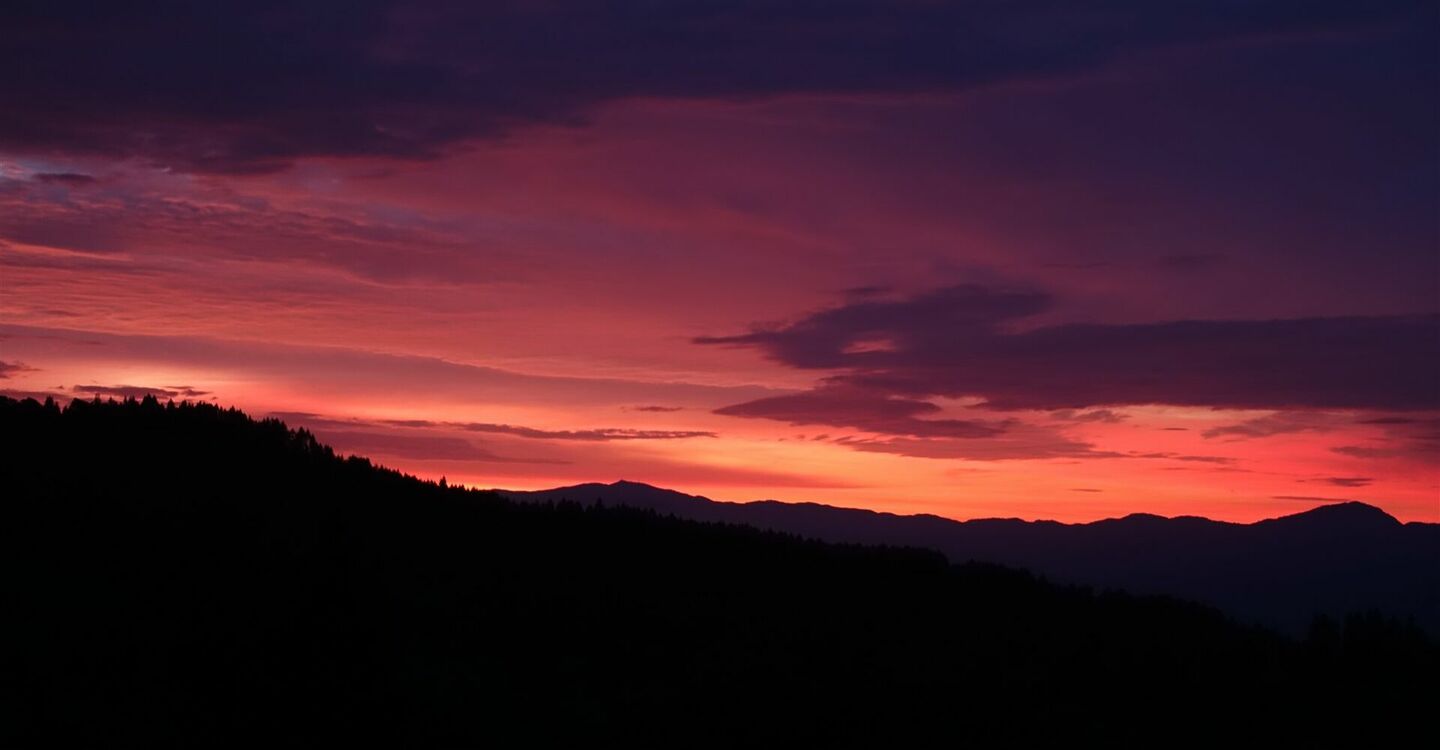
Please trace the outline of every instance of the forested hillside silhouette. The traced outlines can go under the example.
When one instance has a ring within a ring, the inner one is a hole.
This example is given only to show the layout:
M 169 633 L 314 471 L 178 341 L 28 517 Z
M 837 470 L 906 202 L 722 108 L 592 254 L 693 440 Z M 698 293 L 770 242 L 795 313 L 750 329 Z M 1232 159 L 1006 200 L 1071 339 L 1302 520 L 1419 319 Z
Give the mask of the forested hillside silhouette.
M 7 637 L 0 649 L 0 740 L 9 746 L 56 744 L 168 746 L 231 743 L 310 745 L 360 741 L 413 746 L 649 740 L 681 746 L 756 743 L 1013 745 L 1040 740 L 1106 740 L 1160 745 L 1266 739 L 1302 744 L 1341 739 L 1432 738 L 1437 648 L 1417 629 L 1375 616 L 1319 622 L 1303 641 L 1235 624 L 1214 610 L 1176 600 L 1104 594 L 1048 584 L 1023 572 L 976 564 L 952 566 L 932 551 L 825 544 L 743 527 L 683 521 L 629 508 L 509 502 L 493 494 L 443 486 L 337 455 L 305 431 L 204 404 L 163 404 L 145 401 L 49 403 L 0 399 L 0 535 Z

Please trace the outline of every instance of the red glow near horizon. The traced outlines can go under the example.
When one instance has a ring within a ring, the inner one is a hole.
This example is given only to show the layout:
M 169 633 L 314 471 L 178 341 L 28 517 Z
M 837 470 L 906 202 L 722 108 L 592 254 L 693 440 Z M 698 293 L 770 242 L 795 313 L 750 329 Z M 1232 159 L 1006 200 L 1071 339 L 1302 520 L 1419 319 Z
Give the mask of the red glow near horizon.
M 928 398 L 940 410 L 922 417 L 1004 424 L 999 436 L 907 442 L 872 426 L 720 415 L 717 408 L 805 390 L 832 372 L 783 366 L 752 348 L 698 345 L 693 340 L 782 323 L 868 295 L 891 300 L 960 282 L 1047 289 L 1058 303 L 1023 325 L 1138 324 L 1190 319 L 1246 320 L 1411 313 L 1413 299 L 1386 291 L 1387 268 L 1330 259 L 1308 267 L 1235 248 L 1325 243 L 1324 230 L 1248 215 L 1217 228 L 1186 185 L 1161 186 L 1125 163 L 1098 175 L 1058 154 L 1045 174 L 997 166 L 981 138 L 961 126 L 938 150 L 916 148 L 910 120 L 942 129 L 1035 93 L 1001 88 L 966 98 L 780 98 L 741 104 L 632 100 L 603 107 L 584 130 L 541 127 L 427 162 L 310 158 L 285 171 L 244 177 L 163 173 L 128 160 L 8 158 L 0 166 L 8 187 L 0 194 L 5 392 L 84 397 L 129 385 L 191 394 L 310 427 L 325 441 L 403 470 L 476 486 L 524 489 L 625 478 L 726 500 L 773 498 L 961 518 L 1006 517 L 1083 521 L 1141 511 L 1252 522 L 1339 500 L 1368 501 L 1407 521 L 1440 521 L 1440 459 L 1433 448 L 1436 412 L 1341 408 L 1226 408 L 1098 403 L 1071 410 L 985 410 L 976 399 Z M 1044 95 L 1063 98 L 1116 96 L 1102 79 Z M 96 175 L 91 185 L 38 184 L 34 174 L 73 171 Z M 882 336 L 854 343 L 846 354 L 890 354 L 896 343 Z M 1145 255 L 1161 235 L 1172 240 L 1163 265 Z

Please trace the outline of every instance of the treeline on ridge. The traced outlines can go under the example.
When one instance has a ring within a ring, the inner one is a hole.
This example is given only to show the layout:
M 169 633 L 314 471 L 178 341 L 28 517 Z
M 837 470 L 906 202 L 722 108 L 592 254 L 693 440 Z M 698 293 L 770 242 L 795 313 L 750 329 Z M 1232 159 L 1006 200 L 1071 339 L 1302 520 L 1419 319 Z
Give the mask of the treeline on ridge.
M 1436 646 L 1415 629 L 1374 616 L 1320 624 L 1302 642 L 1233 623 L 1213 610 L 1184 602 L 1056 586 L 1019 571 L 975 564 L 951 566 L 940 555 L 915 550 L 831 545 L 740 527 L 688 522 L 623 508 L 509 502 L 492 494 L 428 482 L 335 453 L 307 432 L 207 404 L 76 401 L 68 406 L 0 398 L 0 534 L 9 636 L 0 652 L 0 740 L 11 746 L 70 743 L 171 745 L 269 740 L 290 745 L 363 739 L 416 746 L 624 739 L 710 745 L 740 741 L 862 744 L 945 741 L 1008 744 L 1062 738 L 1162 743 L 1272 739 L 1301 743 L 1434 733 Z

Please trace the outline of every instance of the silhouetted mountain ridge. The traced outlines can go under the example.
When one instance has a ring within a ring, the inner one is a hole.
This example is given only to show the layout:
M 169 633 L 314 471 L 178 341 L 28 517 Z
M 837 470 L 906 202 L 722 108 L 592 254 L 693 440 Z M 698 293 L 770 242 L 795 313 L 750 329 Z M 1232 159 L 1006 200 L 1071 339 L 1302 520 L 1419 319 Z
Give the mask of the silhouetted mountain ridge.
M 935 551 L 822 543 L 733 525 L 676 520 L 650 511 L 549 502 L 515 503 L 491 493 L 442 486 L 336 454 L 306 431 L 203 404 L 73 402 L 69 407 L 0 398 L 0 589 L 5 593 L 7 637 L 0 644 L 0 746 L 326 746 L 358 744 L 409 747 L 539 746 L 608 743 L 679 746 L 1027 746 L 1092 741 L 1131 746 L 1174 737 L 1212 745 L 1237 737 L 1309 745 L 1341 738 L 1372 746 L 1426 734 L 1440 654 L 1422 632 L 1377 616 L 1318 621 L 1303 641 L 1236 624 L 1210 608 L 1169 598 L 1098 594 L 986 564 L 950 565 Z M 664 491 L 623 486 L 660 503 Z
M 1360 502 L 1337 503 L 1247 525 L 1192 516 L 1167 517 L 1146 513 L 1077 524 L 998 518 L 957 521 L 933 515 L 904 515 L 808 503 L 765 501 L 726 503 L 624 480 L 609 484 L 591 483 L 534 492 L 499 491 L 515 499 L 565 499 L 637 507 L 690 519 L 744 524 L 828 541 L 913 546 L 940 551 L 954 562 L 974 560 L 1025 568 L 1062 582 L 1184 597 L 1215 605 L 1237 617 L 1301 633 L 1318 613 L 1336 617 L 1369 609 L 1412 619 L 1433 632 L 1440 632 L 1440 524 L 1402 523 L 1379 508 Z

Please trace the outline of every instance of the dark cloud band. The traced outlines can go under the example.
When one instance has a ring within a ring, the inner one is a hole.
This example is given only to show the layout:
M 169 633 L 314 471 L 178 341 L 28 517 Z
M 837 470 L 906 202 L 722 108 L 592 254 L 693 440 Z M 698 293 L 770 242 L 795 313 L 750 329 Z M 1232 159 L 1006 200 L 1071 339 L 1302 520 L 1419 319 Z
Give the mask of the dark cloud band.
M 733 336 L 699 338 L 697 343 L 755 348 L 791 367 L 832 371 L 825 387 L 808 394 L 766 399 L 725 407 L 719 413 L 861 428 L 898 435 L 923 436 L 960 429 L 953 421 L 927 422 L 916 417 L 939 410 L 923 398 L 980 398 L 990 410 L 1061 409 L 1150 404 L 1258 409 L 1357 409 L 1407 411 L 1440 409 L 1440 315 L 1252 320 L 1204 320 L 1135 324 L 1077 324 L 1031 327 L 1017 326 L 1050 307 L 1051 299 L 1042 293 L 959 285 L 903 299 L 854 301 L 813 314 L 789 325 Z M 1226 429 L 1251 435 L 1313 428 L 1309 423 L 1292 418 Z
M 305 155 L 428 157 L 466 139 L 497 136 L 523 124 L 573 122 L 596 103 L 631 97 L 733 97 L 795 92 L 929 92 L 1071 73 L 1135 52 L 1184 43 L 1392 23 L 1430 12 L 1428 3 L 1400 0 L 1359 3 L 1264 0 L 1194 3 L 1113 0 L 1076 7 L 1046 2 L 844 0 L 835 2 L 675 1 L 426 3 L 391 0 L 114 3 L 20 1 L 0 9 L 0 64 L 7 72 L 0 80 L 0 149 L 141 157 L 183 170 L 249 172 L 278 169 Z

